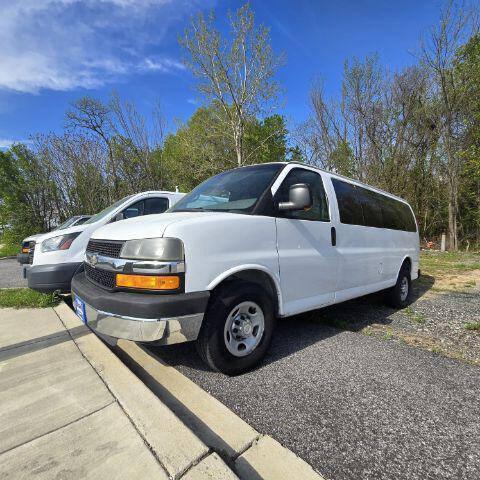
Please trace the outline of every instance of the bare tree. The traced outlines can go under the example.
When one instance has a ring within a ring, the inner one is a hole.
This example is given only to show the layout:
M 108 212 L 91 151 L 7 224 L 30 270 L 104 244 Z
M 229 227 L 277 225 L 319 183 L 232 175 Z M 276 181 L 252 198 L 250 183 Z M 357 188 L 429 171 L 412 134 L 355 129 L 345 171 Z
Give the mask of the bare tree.
M 447 5 L 443 12 L 438 26 L 432 30 L 429 37 L 422 45 L 422 60 L 430 71 L 432 80 L 431 93 L 435 106 L 434 126 L 438 133 L 439 141 L 439 155 L 442 160 L 443 172 L 447 182 L 449 195 L 448 202 L 448 237 L 449 249 L 458 250 L 458 205 L 459 183 L 463 159 L 461 154 L 466 122 L 463 117 L 464 105 L 469 102 L 467 91 L 463 88 L 454 68 L 454 62 L 458 50 L 477 30 L 476 18 L 473 11 L 457 4 L 452 0 Z
M 74 102 L 71 108 L 65 113 L 68 121 L 68 126 L 75 128 L 79 128 L 98 136 L 104 143 L 108 151 L 108 155 L 109 161 L 107 166 L 113 178 L 113 194 L 114 198 L 118 198 L 120 193 L 120 181 L 114 154 L 110 129 L 111 125 L 111 121 L 110 117 L 111 113 L 109 106 L 95 99 L 86 96 L 81 98 Z
M 264 112 L 268 104 L 277 97 L 279 89 L 278 83 L 273 79 L 276 68 L 282 63 L 282 56 L 276 56 L 273 52 L 270 42 L 268 29 L 264 25 L 255 26 L 254 15 L 247 3 L 237 11 L 235 16 L 229 15 L 232 38 L 224 39 L 214 25 L 215 18 L 212 12 L 206 19 L 201 13 L 192 20 L 191 26 L 186 31 L 180 42 L 187 54 L 185 64 L 199 80 L 198 89 L 205 97 L 208 103 L 217 102 L 222 108 L 234 142 L 238 166 L 243 165 L 246 161 L 244 151 L 244 139 L 246 119 L 250 116 L 255 116 Z

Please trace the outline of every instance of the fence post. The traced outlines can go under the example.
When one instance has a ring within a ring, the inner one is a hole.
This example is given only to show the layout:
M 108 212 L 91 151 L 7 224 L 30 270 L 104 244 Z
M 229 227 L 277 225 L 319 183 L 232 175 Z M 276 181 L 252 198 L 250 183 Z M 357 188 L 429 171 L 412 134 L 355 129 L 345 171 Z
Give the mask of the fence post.
M 441 238 L 441 248 L 440 248 L 442 252 L 445 252 L 446 248 L 446 237 L 445 233 L 442 233 Z

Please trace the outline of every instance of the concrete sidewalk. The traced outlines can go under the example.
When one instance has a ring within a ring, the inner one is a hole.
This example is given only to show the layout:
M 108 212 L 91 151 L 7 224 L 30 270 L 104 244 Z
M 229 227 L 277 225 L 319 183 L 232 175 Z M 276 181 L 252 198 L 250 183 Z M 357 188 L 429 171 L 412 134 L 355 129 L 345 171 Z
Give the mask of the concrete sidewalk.
M 237 478 L 217 454 L 213 453 L 94 335 L 82 325 L 64 303 L 54 309 L 34 309 L 22 310 L 0 309 L 0 479 L 37 478 L 41 479 L 118 478 L 186 478 L 193 479 L 212 478 L 233 479 Z
M 17 310 L 0 308 L 0 480 L 36 478 L 40 479 L 129 478 L 209 480 L 323 480 L 309 465 L 271 438 L 256 431 L 227 408 L 178 372 L 157 361 L 133 342 L 124 342 L 116 351 L 128 359 L 129 368 L 96 336 L 84 326 L 64 302 L 55 308 Z

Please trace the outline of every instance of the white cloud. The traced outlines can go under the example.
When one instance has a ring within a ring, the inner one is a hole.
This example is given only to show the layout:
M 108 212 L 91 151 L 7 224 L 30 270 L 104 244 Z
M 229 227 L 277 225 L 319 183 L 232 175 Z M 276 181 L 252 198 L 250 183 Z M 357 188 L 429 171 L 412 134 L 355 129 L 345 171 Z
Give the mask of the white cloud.
M 28 144 L 32 142 L 29 140 L 16 140 L 10 139 L 0 138 L 0 149 L 7 149 L 11 147 L 13 145 L 19 143 Z
M 145 58 L 138 66 L 139 71 L 154 71 L 167 72 L 175 70 L 184 70 L 185 66 L 181 62 L 168 58 Z
M 192 13 L 192 0 L 0 0 L 0 89 L 34 93 L 43 89 L 68 90 L 79 88 L 95 88 L 125 76 L 136 73 L 153 72 L 165 73 L 180 70 L 184 65 L 161 52 L 162 41 L 173 23 Z

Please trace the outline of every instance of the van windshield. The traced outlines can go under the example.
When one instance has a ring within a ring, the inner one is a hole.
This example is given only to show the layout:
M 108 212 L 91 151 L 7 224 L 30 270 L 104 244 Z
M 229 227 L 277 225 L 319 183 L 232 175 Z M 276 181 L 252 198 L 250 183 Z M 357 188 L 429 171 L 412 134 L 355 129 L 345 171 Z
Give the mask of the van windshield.
M 238 168 L 217 175 L 207 180 L 198 186 L 172 207 L 168 212 L 197 211 L 219 211 L 239 213 L 250 213 L 263 193 L 273 180 L 284 165 L 277 163 Z
M 83 223 L 84 225 L 91 224 L 97 222 L 110 214 L 127 200 L 133 196 L 134 195 L 130 195 L 125 197 L 111 205 L 107 207 Z
M 73 217 L 72 217 L 67 220 L 66 221 L 55 228 L 52 230 L 60 230 L 65 229 L 72 225 L 77 219 L 79 217 L 75 216 Z

